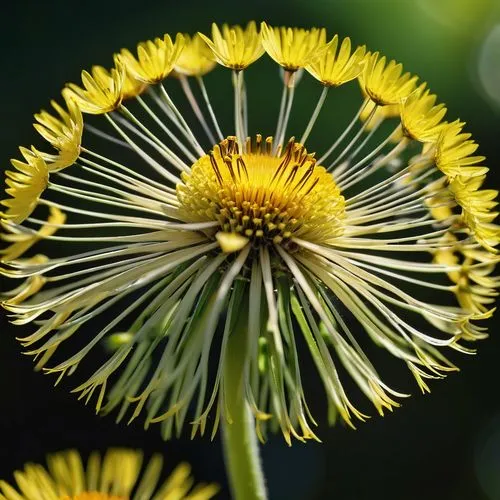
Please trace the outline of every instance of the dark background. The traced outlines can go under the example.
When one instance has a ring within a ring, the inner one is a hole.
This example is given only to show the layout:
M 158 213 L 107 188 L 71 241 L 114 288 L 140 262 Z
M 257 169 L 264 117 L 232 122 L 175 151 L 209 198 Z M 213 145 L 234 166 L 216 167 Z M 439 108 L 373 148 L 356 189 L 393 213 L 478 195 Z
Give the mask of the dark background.
M 330 35 L 336 32 L 405 63 L 405 69 L 420 75 L 449 107 L 449 118 L 460 117 L 481 146 L 480 153 L 487 156 L 491 172 L 489 186 L 498 186 L 500 126 L 500 34 L 493 29 L 500 20 L 498 0 L 318 1 L 290 0 L 286 2 L 254 0 L 243 2 L 193 0 L 177 1 L 32 1 L 4 2 L 1 9 L 0 162 L 5 169 L 21 144 L 29 145 L 35 138 L 31 116 L 58 94 L 66 81 L 79 81 L 80 70 L 95 64 L 110 65 L 110 55 L 122 46 L 133 47 L 137 41 L 166 33 L 208 31 L 211 22 L 245 23 L 250 19 L 300 26 L 326 26 Z M 491 338 L 481 343 L 477 356 L 454 358 L 463 370 L 444 381 L 431 383 L 432 393 L 422 397 L 412 385 L 413 397 L 387 418 L 374 417 L 355 432 L 340 425 L 330 430 L 321 418 L 319 432 L 325 443 L 294 444 L 289 450 L 277 434 L 263 448 L 264 464 L 272 499 L 445 499 L 462 500 L 500 499 L 500 411 L 499 370 L 500 340 L 494 319 L 490 323 Z M 155 427 L 145 432 L 139 423 L 115 425 L 112 417 L 100 418 L 68 392 L 76 384 L 70 380 L 53 389 L 54 379 L 32 371 L 32 360 L 21 354 L 14 336 L 28 332 L 29 327 L 10 328 L 2 312 L 0 327 L 0 478 L 11 479 L 11 472 L 28 461 L 43 461 L 46 453 L 74 446 L 84 452 L 119 445 L 164 452 L 169 470 L 182 459 L 191 462 L 198 480 L 221 482 L 223 488 L 222 499 L 228 495 L 218 440 L 184 438 L 163 444 Z M 261 86 L 262 105 L 250 111 L 258 119 L 266 116 L 267 104 L 277 107 L 278 93 L 269 94 Z M 307 393 L 312 407 L 320 407 L 323 395 L 320 389 Z

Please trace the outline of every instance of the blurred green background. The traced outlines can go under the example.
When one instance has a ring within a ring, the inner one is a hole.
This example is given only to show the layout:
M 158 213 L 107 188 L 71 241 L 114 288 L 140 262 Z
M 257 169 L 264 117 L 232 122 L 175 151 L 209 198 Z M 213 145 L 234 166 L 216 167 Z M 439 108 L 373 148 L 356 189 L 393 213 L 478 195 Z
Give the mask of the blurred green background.
M 404 63 L 405 69 L 421 76 L 448 106 L 450 119 L 460 117 L 480 145 L 491 169 L 489 187 L 499 187 L 500 132 L 500 5 L 498 0 L 309 0 L 229 2 L 225 0 L 137 1 L 76 0 L 39 2 L 22 0 L 2 5 L 1 47 L 2 51 L 0 159 L 6 169 L 18 146 L 37 141 L 31 116 L 58 94 L 66 81 L 79 81 L 80 70 L 95 64 L 111 65 L 111 53 L 166 32 L 208 32 L 211 22 L 245 23 L 251 19 L 292 26 L 326 26 L 330 35 L 350 36 L 355 44 L 364 44 Z M 263 448 L 264 464 L 272 499 L 445 499 L 462 500 L 500 499 L 500 340 L 496 320 L 490 321 L 491 338 L 480 344 L 477 356 L 456 358 L 463 371 L 433 385 L 431 395 L 421 396 L 413 385 L 414 397 L 404 402 L 404 406 L 385 418 L 374 417 L 355 432 L 340 425 L 330 430 L 323 419 L 318 420 L 323 444 L 296 444 L 290 449 L 283 444 L 281 436 L 274 436 Z M 85 452 L 114 445 L 141 447 L 149 451 L 163 451 L 171 467 L 181 460 L 192 462 L 197 479 L 222 483 L 221 499 L 228 496 L 218 441 L 182 439 L 167 443 L 160 442 L 158 429 L 142 430 L 140 423 L 115 426 L 112 417 L 99 418 L 67 391 L 76 384 L 70 380 L 53 389 L 54 379 L 33 373 L 31 360 L 21 354 L 14 337 L 29 329 L 9 327 L 4 314 L 1 319 L 0 354 L 1 397 L 0 416 L 0 478 L 10 478 L 11 471 L 27 461 L 42 461 L 46 453 L 74 446 Z M 258 69 L 249 73 L 250 85 L 261 85 L 249 112 L 257 128 L 272 120 L 268 133 L 272 133 L 279 96 L 276 74 L 261 77 Z M 312 408 L 322 408 L 322 389 L 308 393 Z M 317 86 L 304 85 L 303 95 L 310 93 L 312 109 L 319 92 Z M 324 134 L 317 141 L 328 141 L 328 116 L 322 116 Z M 227 103 L 227 95 L 213 95 L 218 110 Z M 312 387 L 320 382 L 314 379 L 307 384 Z M 312 110 L 303 109 L 305 120 Z

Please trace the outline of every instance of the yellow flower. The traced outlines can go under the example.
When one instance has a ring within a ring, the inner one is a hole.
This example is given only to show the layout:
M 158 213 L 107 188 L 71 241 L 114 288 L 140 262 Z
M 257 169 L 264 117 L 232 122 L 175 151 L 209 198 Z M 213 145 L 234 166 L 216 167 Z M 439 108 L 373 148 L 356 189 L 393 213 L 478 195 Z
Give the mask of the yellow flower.
M 287 27 L 271 27 L 262 21 L 261 26 L 262 45 L 271 58 L 288 71 L 294 71 L 312 64 L 318 58 L 322 56 L 328 47 L 326 40 L 326 29 L 313 28 L 309 30 Z
M 93 66 L 90 74 L 86 71 L 82 71 L 81 77 L 84 88 L 70 82 L 63 91 L 63 96 L 67 99 L 74 99 L 82 112 L 92 114 L 102 114 L 107 113 L 116 109 L 120 106 L 123 96 L 122 92 L 125 76 L 125 70 L 122 64 L 117 60 L 115 67 L 109 71 L 100 66 Z
M 426 83 L 422 84 L 406 98 L 402 99 L 401 110 L 401 120 L 404 133 L 408 137 L 423 142 L 435 142 L 447 124 L 442 122 L 443 118 L 446 113 L 446 108 L 443 104 L 435 105 L 437 96 L 430 93 L 429 89 L 425 90 Z
M 184 114 L 167 87 L 179 83 L 168 79 L 161 85 L 153 85 L 128 108 L 99 117 L 83 117 L 98 141 L 82 145 L 77 164 L 53 175 L 40 205 L 68 213 L 56 236 L 48 224 L 34 216 L 17 226 L 35 207 L 49 177 L 46 164 L 44 176 L 32 172 L 35 153 L 23 149 L 29 157 L 13 190 L 12 172 L 7 177 L 13 197 L 6 228 L 13 233 L 0 274 L 10 279 L 26 280 L 2 303 L 14 324 L 34 326 L 20 341 L 45 372 L 75 378 L 82 367 L 92 372 L 72 390 L 86 400 L 97 394 L 96 409 L 105 414 L 117 410 L 118 419 L 144 417 L 146 427 L 159 422 L 166 440 L 190 427 L 191 433 L 217 432 L 219 424 L 234 436 L 234 409 L 252 413 L 258 438 L 265 440 L 269 429 L 279 429 L 287 441 L 318 439 L 302 382 L 302 343 L 308 348 L 324 390 L 332 423 L 341 418 L 350 426 L 367 417 L 352 403 L 350 391 L 359 390 L 379 415 L 398 406 L 407 393 L 389 383 L 364 348 L 372 342 L 409 368 L 421 390 L 429 390 L 426 381 L 457 369 L 445 356 L 448 349 L 471 352 L 470 343 L 486 336 L 478 322 L 490 316 L 493 254 L 500 235 L 494 222 L 497 191 L 481 189 L 486 170 L 473 155 L 476 146 L 457 121 L 444 127 L 437 136 L 443 109 L 422 85 L 413 95 L 417 78 L 402 73 L 402 66 L 374 53 L 359 77 L 362 91 L 347 117 L 340 106 L 334 122 L 347 124 L 341 132 L 323 122 L 330 144 L 316 154 L 307 143 L 324 144 L 314 124 L 336 85 L 356 76 L 364 51 L 336 38 L 327 46 L 325 31 L 262 27 L 262 37 L 271 56 L 286 69 L 277 112 L 263 128 L 276 127 L 274 138 L 254 131 L 255 111 L 246 98 L 261 91 L 259 74 L 245 82 L 241 70 L 256 60 L 264 51 L 254 22 L 245 29 L 213 26 L 213 40 L 201 36 L 220 63 L 232 68 L 232 93 L 219 99 L 223 114 L 235 116 L 223 135 L 209 93 L 226 91 L 218 81 L 194 94 L 182 78 L 192 112 Z M 307 122 L 294 108 L 294 86 L 301 83 L 293 71 L 305 65 L 323 72 L 319 82 L 306 74 L 321 91 L 318 101 L 300 104 L 312 114 Z M 112 76 L 107 73 L 80 95 L 79 105 L 104 110 L 103 96 Z M 44 262 L 16 258 L 43 233 L 43 243 L 65 242 Z M 177 75 L 201 73 L 196 57 L 184 59 L 177 59 Z M 439 264 L 434 257 L 452 245 L 440 237 L 448 232 L 456 241 L 452 247 L 461 249 L 458 261 L 446 254 Z M 423 142 L 410 159 L 412 144 L 398 120 L 376 129 L 382 119 L 401 118 L 408 134 Z M 92 366 L 92 356 L 103 345 L 107 346 L 106 358 Z M 75 336 L 89 340 L 84 346 L 74 341 Z M 196 42 L 188 38 L 186 56 Z M 484 254 L 471 256 L 481 243 Z M 458 274 L 467 268 L 466 285 Z
M 441 243 L 445 244 L 435 251 L 433 257 L 433 262 L 442 265 L 447 266 L 451 269 L 446 273 L 452 282 L 457 283 L 460 278 L 460 272 L 459 263 L 460 259 L 457 251 L 461 249 L 461 245 L 456 237 L 451 233 L 446 233 L 441 239 Z
M 224 24 L 221 31 L 215 23 L 212 24 L 212 39 L 199 32 L 199 35 L 205 42 L 212 51 L 218 63 L 234 70 L 243 70 L 262 56 L 264 52 L 262 45 L 260 36 L 257 30 L 255 22 L 251 21 L 244 29 L 240 26 L 231 26 Z
M 15 288 L 15 289 L 0 293 L 3 307 L 6 307 L 18 305 L 39 292 L 45 284 L 47 280 L 44 276 L 39 275 L 35 275 L 27 278 L 22 284 Z M 24 265 L 36 265 L 45 264 L 49 259 L 44 255 L 39 254 L 27 259 L 18 260 L 18 262 Z M 8 276 L 1 267 L 0 268 L 0 275 Z M 11 258 L 3 258 L 1 262 L 6 262 L 12 260 Z
M 488 168 L 480 165 L 485 160 L 485 156 L 472 156 L 476 151 L 478 147 L 477 143 L 470 139 L 471 134 L 461 133 L 464 123 L 457 120 L 454 123 L 446 124 L 439 137 L 435 146 L 434 159 L 437 167 L 451 180 L 458 176 L 467 177 L 481 176 L 488 172 Z
M 50 207 L 50 214 L 47 220 L 47 225 L 43 226 L 40 230 L 31 232 L 24 232 L 20 231 L 9 222 L 2 222 L 3 229 L 11 234 L 0 233 L 0 238 L 5 241 L 12 244 L 6 248 L 0 250 L 0 255 L 3 255 L 0 261 L 5 262 L 16 259 L 21 256 L 36 243 L 45 237 L 53 235 L 57 230 L 57 225 L 63 225 L 66 219 L 66 215 L 56 207 Z
M 163 461 L 162 455 L 156 454 L 143 467 L 143 455 L 141 451 L 117 448 L 108 450 L 103 459 L 98 452 L 93 452 L 85 465 L 77 451 L 70 450 L 47 456 L 47 468 L 39 464 L 27 463 L 22 471 L 16 471 L 14 475 L 20 493 L 11 485 L 4 481 L 0 481 L 1 498 L 8 500 L 123 500 L 131 498 L 138 498 L 164 500 L 207 500 L 215 496 L 219 488 L 214 484 L 206 485 L 200 484 L 193 487 L 193 481 L 190 475 L 190 466 L 185 463 L 179 465 L 166 480 L 161 480 Z
M 174 43 L 168 34 L 165 34 L 163 39 L 157 38 L 139 43 L 137 47 L 137 59 L 128 49 L 122 49 L 119 56 L 119 60 L 122 61 L 128 72 L 137 79 L 147 84 L 155 84 L 160 82 L 166 78 L 172 71 L 184 47 L 184 38 L 182 34 L 177 34 Z
M 402 74 L 403 70 L 403 66 L 392 60 L 386 65 L 386 56 L 379 57 L 379 52 L 375 52 L 367 58 L 364 70 L 360 76 L 360 82 L 363 90 L 374 102 L 381 106 L 400 103 L 400 101 L 412 93 L 415 88 L 418 77 L 412 77 L 409 72 Z
M 457 284 L 457 297 L 460 305 L 466 309 L 470 310 L 475 313 L 486 313 L 496 301 L 498 294 L 496 289 L 500 287 L 500 277 L 491 275 L 494 271 L 496 266 L 500 261 L 500 257 L 493 255 L 489 252 L 465 247 L 462 251 L 463 257 L 461 276 Z
M 452 234 L 448 233 L 441 239 L 450 245 L 441 248 L 434 254 L 434 262 L 456 269 L 447 273 L 450 279 L 455 285 L 454 292 L 461 307 L 474 313 L 481 314 L 486 313 L 494 302 L 498 293 L 496 289 L 500 287 L 500 277 L 490 275 L 494 272 L 496 264 L 500 261 L 500 257 L 483 250 L 479 250 L 462 244 Z
M 207 44 L 198 33 L 191 37 L 185 33 L 185 45 L 175 65 L 175 72 L 187 76 L 202 76 L 211 71 L 216 65 L 212 51 Z
M 443 221 L 453 216 L 453 209 L 449 204 L 443 203 L 446 199 L 440 198 L 435 196 L 429 198 L 426 203 L 433 218 L 437 221 Z
M 122 100 L 132 99 L 140 95 L 148 88 L 148 84 L 144 83 L 143 81 L 139 80 L 132 75 L 126 70 L 123 84 L 122 89 Z
M 485 180 L 485 175 L 480 176 L 468 177 L 456 176 L 450 183 L 449 188 L 457 203 L 462 209 L 462 219 L 470 231 L 481 245 L 491 252 L 495 252 L 494 248 L 500 241 L 500 226 L 492 223 L 499 213 L 491 210 L 499 204 L 495 200 L 498 195 L 498 191 L 490 189 L 481 190 L 480 188 Z
M 6 183 L 8 187 L 5 191 L 12 198 L 4 199 L 0 203 L 7 208 L 6 212 L 0 212 L 0 217 L 10 220 L 15 223 L 20 223 L 30 216 L 30 215 L 36 207 L 40 196 L 46 188 L 48 184 L 49 171 L 46 163 L 38 152 L 21 147 L 20 151 L 27 163 L 14 159 L 11 160 L 11 164 L 15 167 L 16 171 L 5 171 Z
M 51 144 L 58 152 L 58 154 L 51 154 L 39 152 L 40 156 L 45 160 L 50 171 L 57 171 L 65 168 L 75 163 L 80 153 L 80 148 L 83 130 L 83 118 L 80 109 L 74 100 L 66 98 L 66 102 L 67 110 L 62 107 L 55 101 L 50 102 L 60 117 L 58 118 L 43 110 L 34 116 L 37 122 L 34 126 L 41 136 Z
M 344 38 L 339 48 L 339 38 L 337 34 L 328 44 L 328 50 L 306 67 L 307 71 L 325 86 L 339 86 L 358 77 L 363 69 L 366 51 L 366 46 L 357 47 L 355 51 L 351 54 L 351 42 L 349 37 Z

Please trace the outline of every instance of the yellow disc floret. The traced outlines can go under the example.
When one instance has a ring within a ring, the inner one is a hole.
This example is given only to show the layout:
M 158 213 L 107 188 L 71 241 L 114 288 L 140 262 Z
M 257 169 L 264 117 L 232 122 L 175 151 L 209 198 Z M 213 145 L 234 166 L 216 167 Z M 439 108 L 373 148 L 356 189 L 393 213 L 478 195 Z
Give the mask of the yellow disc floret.
M 436 141 L 443 130 L 447 125 L 443 122 L 443 118 L 447 110 L 443 104 L 435 105 L 437 97 L 435 94 L 430 94 L 430 89 L 425 89 L 426 85 L 424 82 L 406 98 L 402 100 L 401 107 L 401 121 L 404 133 L 408 137 L 425 143 L 427 142 L 432 143 Z
M 403 66 L 392 60 L 387 63 L 386 56 L 380 57 L 380 53 L 376 52 L 367 58 L 363 73 L 360 76 L 360 81 L 363 91 L 377 104 L 383 106 L 393 104 L 399 104 L 401 100 L 405 98 L 413 92 L 416 86 L 417 78 L 409 73 L 403 73 Z
M 350 38 L 344 38 L 339 47 L 339 38 L 337 34 L 328 44 L 328 48 L 322 55 L 305 68 L 312 76 L 321 82 L 324 86 L 339 86 L 358 77 L 362 71 L 364 66 L 366 50 L 366 46 L 357 47 L 355 51 L 351 54 L 351 43 Z
M 40 156 L 46 161 L 49 171 L 56 171 L 65 168 L 74 164 L 80 153 L 83 129 L 83 117 L 80 109 L 74 100 L 65 98 L 67 109 L 61 106 L 55 101 L 51 101 L 52 106 L 59 116 L 55 116 L 43 110 L 34 116 L 37 122 L 34 126 L 41 136 L 57 150 L 57 154 L 39 152 Z
M 447 273 L 450 280 L 454 283 L 453 290 L 461 307 L 476 314 L 487 313 L 498 295 L 497 290 L 500 286 L 500 277 L 491 275 L 495 269 L 495 265 L 500 261 L 500 257 L 484 250 L 472 248 L 462 244 L 452 233 L 446 233 L 441 240 L 447 244 L 436 251 L 433 261 L 438 264 L 442 264 L 456 269 Z
M 224 24 L 221 30 L 214 22 L 212 25 L 212 39 L 199 32 L 199 35 L 212 51 L 217 62 L 224 66 L 234 70 L 240 70 L 244 69 L 261 57 L 264 51 L 258 31 L 255 22 L 251 21 L 245 28 L 238 26 L 231 26 Z
M 488 172 L 488 168 L 480 164 L 485 160 L 485 157 L 474 154 L 478 148 L 478 144 L 471 139 L 471 134 L 462 132 L 464 123 L 457 120 L 445 126 L 436 142 L 434 150 L 434 160 L 437 168 L 447 176 L 451 181 L 457 177 L 465 177 L 467 178 L 481 176 Z
M 179 57 L 184 46 L 184 38 L 181 34 L 177 34 L 174 42 L 169 34 L 165 34 L 163 38 L 157 38 L 139 43 L 137 46 L 137 58 L 128 49 L 122 49 L 119 56 L 119 60 L 122 61 L 128 73 L 138 80 L 148 84 L 155 84 L 160 82 L 166 78 L 171 72 Z
M 449 184 L 449 189 L 455 200 L 462 210 L 461 216 L 466 226 L 474 236 L 478 243 L 491 252 L 495 253 L 494 247 L 500 243 L 500 226 L 492 223 L 499 213 L 492 210 L 499 204 L 496 200 L 498 195 L 498 191 L 491 189 L 480 189 L 485 179 L 485 175 L 466 178 L 468 177 L 456 176 Z
M 326 29 L 312 28 L 308 30 L 297 28 L 268 26 L 265 22 L 261 22 L 261 29 L 262 43 L 264 48 L 271 58 L 286 70 L 292 72 L 311 64 L 327 50 L 328 46 L 326 42 Z
M 83 88 L 69 82 L 63 92 L 64 99 L 72 99 L 75 101 L 82 112 L 92 114 L 102 114 L 110 112 L 116 109 L 120 106 L 123 96 L 122 91 L 125 75 L 125 68 L 115 57 L 115 67 L 109 71 L 101 66 L 93 66 L 91 72 L 83 71 L 81 75 Z
M 21 223 L 30 216 L 37 206 L 39 198 L 48 185 L 49 171 L 46 163 L 42 157 L 37 152 L 21 147 L 20 151 L 26 162 L 14 159 L 10 161 L 15 170 L 13 171 L 8 170 L 5 172 L 7 189 L 4 191 L 11 197 L 0 201 L 0 204 L 8 208 L 3 212 L 0 211 L 0 218 L 9 220 L 17 224 Z
M 246 152 L 240 154 L 240 147 L 235 137 L 229 137 L 214 147 L 210 153 L 200 158 L 193 166 L 191 172 L 182 174 L 183 183 L 177 185 L 177 196 L 182 205 L 183 218 L 187 221 L 219 221 L 221 232 L 238 234 L 251 240 L 255 244 L 268 243 L 287 244 L 293 236 L 317 242 L 328 241 L 342 233 L 345 207 L 344 199 L 330 174 L 321 166 L 317 166 L 313 154 L 308 154 L 304 146 L 291 139 L 283 151 L 273 152 L 271 136 L 264 141 L 258 134 L 254 142 L 247 141 Z M 219 235 L 218 240 L 223 243 L 230 240 Z

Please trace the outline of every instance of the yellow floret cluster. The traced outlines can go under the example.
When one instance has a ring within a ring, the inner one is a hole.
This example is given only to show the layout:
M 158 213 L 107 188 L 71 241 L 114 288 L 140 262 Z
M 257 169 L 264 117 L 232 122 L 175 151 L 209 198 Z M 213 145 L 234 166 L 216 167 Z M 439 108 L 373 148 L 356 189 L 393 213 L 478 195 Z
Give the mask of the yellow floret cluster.
M 263 140 L 258 136 L 247 153 L 241 154 L 236 138 L 231 137 L 223 141 L 208 154 L 197 161 L 190 172 L 182 175 L 183 182 L 177 186 L 177 193 L 184 210 L 186 220 L 195 221 L 218 220 L 223 232 L 238 233 L 247 238 L 280 244 L 288 242 L 293 235 L 317 242 L 325 242 L 341 234 L 345 207 L 344 199 L 334 181 L 324 168 L 316 165 L 314 157 L 308 154 L 304 146 L 291 140 L 282 153 L 272 155 L 272 139 Z

